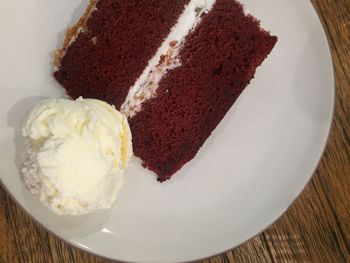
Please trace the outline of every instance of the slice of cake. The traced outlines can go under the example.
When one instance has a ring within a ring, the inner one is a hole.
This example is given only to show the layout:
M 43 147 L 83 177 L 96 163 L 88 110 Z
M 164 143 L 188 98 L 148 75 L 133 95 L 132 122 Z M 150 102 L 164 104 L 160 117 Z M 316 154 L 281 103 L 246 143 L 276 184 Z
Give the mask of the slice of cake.
M 143 68 L 138 68 L 138 76 L 134 71 L 121 82 L 112 82 L 128 68 L 131 49 L 123 49 L 117 45 L 112 47 L 107 43 L 100 41 L 99 52 L 94 51 L 99 42 L 93 43 L 91 39 L 96 33 L 87 36 L 88 29 L 75 36 L 76 40 L 69 46 L 57 65 L 55 76 L 71 96 L 95 97 L 116 105 L 129 118 L 133 139 L 134 154 L 143 160 L 143 165 L 156 173 L 159 181 L 167 180 L 186 163 L 192 159 L 254 76 L 256 69 L 271 51 L 278 39 L 259 27 L 259 23 L 254 17 L 245 14 L 242 5 L 233 0 L 193 0 L 187 3 L 181 2 L 186 5 L 180 12 L 176 11 L 178 17 L 170 21 L 175 24 L 169 29 L 170 22 L 163 28 L 168 27 L 168 32 L 162 35 L 164 41 L 157 42 L 158 47 L 150 50 L 150 43 L 145 43 L 142 53 L 151 53 L 145 62 L 144 57 L 135 57 L 135 64 L 138 59 Z M 111 21 L 111 11 L 102 13 L 99 4 L 116 2 L 121 3 L 126 1 L 101 0 L 96 4 L 97 10 L 92 12 L 87 22 L 87 28 L 92 28 L 106 20 Z M 127 28 L 119 30 L 119 24 L 108 24 L 108 27 L 102 27 L 100 33 L 102 37 L 110 31 L 130 33 Z M 146 30 L 138 36 L 153 43 L 152 39 L 145 36 L 153 27 L 145 23 Z M 106 59 L 110 57 L 108 70 L 104 71 Z M 158 1 L 169 6 L 175 1 Z M 137 13 L 131 12 L 128 17 L 132 19 Z M 84 61 L 88 57 L 87 62 L 94 65 L 85 66 Z M 120 57 L 113 56 L 115 48 Z M 128 1 L 133 3 L 138 1 Z

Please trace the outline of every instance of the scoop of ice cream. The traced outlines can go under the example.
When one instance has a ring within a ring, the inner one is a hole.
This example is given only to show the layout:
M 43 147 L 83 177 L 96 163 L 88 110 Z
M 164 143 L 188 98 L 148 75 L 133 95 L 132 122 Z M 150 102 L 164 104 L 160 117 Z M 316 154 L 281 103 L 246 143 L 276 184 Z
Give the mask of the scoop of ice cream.
M 130 129 L 126 118 L 113 107 L 106 103 L 95 99 L 84 99 L 80 98 L 76 100 L 60 99 L 51 98 L 43 101 L 34 107 L 24 122 L 22 132 L 25 139 L 25 153 L 22 171 L 25 183 L 32 193 L 39 196 L 40 200 L 55 213 L 61 215 L 75 215 L 86 214 L 97 209 L 107 209 L 116 201 L 117 193 L 123 182 L 123 174 L 132 154 L 131 137 Z

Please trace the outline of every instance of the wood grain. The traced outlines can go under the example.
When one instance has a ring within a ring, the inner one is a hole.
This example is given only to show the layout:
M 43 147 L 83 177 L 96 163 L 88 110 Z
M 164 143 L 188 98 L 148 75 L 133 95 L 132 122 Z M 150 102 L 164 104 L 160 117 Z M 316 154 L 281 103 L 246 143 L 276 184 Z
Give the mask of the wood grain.
M 350 262 L 350 0 L 312 0 L 328 34 L 333 59 L 335 67 L 336 89 L 336 99 L 335 116 L 327 148 L 320 164 L 313 178 L 302 194 L 288 211 L 273 225 L 260 235 L 233 250 L 204 261 L 205 263 L 234 262 Z M 0 263 L 15 262 L 46 262 L 105 263 L 111 261 L 94 256 L 72 247 L 45 231 L 20 210 L 0 186 L 0 197 L 2 201 L 0 205 Z

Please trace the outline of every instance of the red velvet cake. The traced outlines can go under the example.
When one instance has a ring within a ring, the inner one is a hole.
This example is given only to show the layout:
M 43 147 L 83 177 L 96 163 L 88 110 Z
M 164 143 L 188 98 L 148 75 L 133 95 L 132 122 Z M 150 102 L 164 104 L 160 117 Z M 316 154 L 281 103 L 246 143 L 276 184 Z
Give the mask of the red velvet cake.
M 66 45 L 64 54 L 60 53 L 56 63 L 55 77 L 65 88 L 68 94 L 75 98 L 79 96 L 98 98 L 113 104 L 128 117 L 133 137 L 134 154 L 142 159 L 144 166 L 156 173 L 159 181 L 167 180 L 186 163 L 192 159 L 254 76 L 256 69 L 271 51 L 278 39 L 261 28 L 258 21 L 251 16 L 245 14 L 242 5 L 233 0 L 152 1 L 127 1 L 99 0 L 96 5 L 97 10 L 89 15 L 84 32 L 76 33 L 76 41 Z M 141 40 L 129 45 L 135 36 L 131 28 L 112 22 L 118 19 L 134 21 L 133 29 L 143 27 L 136 35 Z M 153 12 L 152 17 L 162 16 L 162 19 L 149 24 L 145 23 L 143 12 Z M 145 2 L 144 9 L 123 9 L 127 16 L 118 11 L 120 6 L 132 6 L 134 2 L 140 5 Z M 92 39 L 97 36 L 96 44 Z M 153 32 L 155 27 L 159 32 Z

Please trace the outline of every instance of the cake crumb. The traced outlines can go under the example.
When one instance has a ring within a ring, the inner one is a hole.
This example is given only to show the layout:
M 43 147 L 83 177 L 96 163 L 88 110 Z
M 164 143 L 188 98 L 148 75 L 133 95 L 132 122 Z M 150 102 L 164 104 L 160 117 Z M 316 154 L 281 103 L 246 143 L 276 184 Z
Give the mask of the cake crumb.
M 91 38 L 91 42 L 95 45 L 97 44 L 97 37 L 95 36 Z
M 169 43 L 169 44 L 171 47 L 175 47 L 178 42 L 179 41 L 174 40 Z
M 166 57 L 165 55 L 161 55 L 160 57 L 159 64 L 157 65 L 159 65 L 163 63 Z

